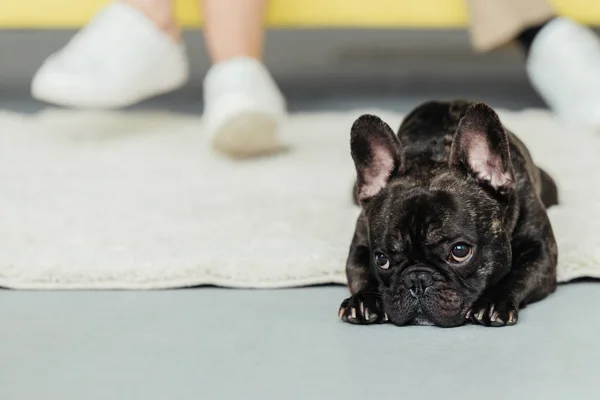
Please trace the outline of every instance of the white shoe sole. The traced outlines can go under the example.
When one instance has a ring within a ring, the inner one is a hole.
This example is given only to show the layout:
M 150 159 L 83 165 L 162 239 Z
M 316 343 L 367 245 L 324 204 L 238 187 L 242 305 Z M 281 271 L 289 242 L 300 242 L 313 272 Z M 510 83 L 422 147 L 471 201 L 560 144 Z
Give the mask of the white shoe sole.
M 117 109 L 131 106 L 145 100 L 175 91 L 185 86 L 188 82 L 187 75 L 175 82 L 171 82 L 161 87 L 156 87 L 133 96 L 119 96 L 119 89 L 108 91 L 105 95 L 97 91 L 94 95 L 76 90 L 72 87 L 58 84 L 56 85 L 46 82 L 42 85 L 38 85 L 34 80 L 31 90 L 31 95 L 36 100 L 64 107 L 86 109 Z
M 244 158 L 270 154 L 281 150 L 278 133 L 279 119 L 274 115 L 258 111 L 245 111 L 225 121 L 220 128 L 215 131 L 215 135 L 213 139 L 213 146 L 217 151 L 233 157 Z

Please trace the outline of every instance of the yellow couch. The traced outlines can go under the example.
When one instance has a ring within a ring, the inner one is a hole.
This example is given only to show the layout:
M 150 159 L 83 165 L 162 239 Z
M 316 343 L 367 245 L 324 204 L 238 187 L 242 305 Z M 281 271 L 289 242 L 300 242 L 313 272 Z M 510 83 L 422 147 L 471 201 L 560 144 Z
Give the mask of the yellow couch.
M 401 27 L 424 28 L 456 28 L 465 27 L 467 23 L 467 13 L 463 0 L 273 0 L 269 11 L 268 20 L 270 26 L 281 27 Z M 109 0 L 0 0 L 0 28 L 30 28 L 34 29 L 79 27 L 92 17 L 96 11 L 109 2 Z M 551 0 L 560 14 L 569 16 L 581 22 L 592 25 L 600 25 L 600 0 Z M 199 26 L 202 20 L 201 11 L 197 0 L 176 0 L 176 12 L 179 19 L 185 26 Z

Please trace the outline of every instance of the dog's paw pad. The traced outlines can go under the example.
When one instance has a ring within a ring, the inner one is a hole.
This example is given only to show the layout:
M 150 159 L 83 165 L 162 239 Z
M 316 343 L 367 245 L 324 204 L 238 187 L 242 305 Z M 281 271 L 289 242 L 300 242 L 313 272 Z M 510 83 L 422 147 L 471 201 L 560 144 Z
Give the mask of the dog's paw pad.
M 378 295 L 366 293 L 362 294 L 360 292 L 343 301 L 338 312 L 338 317 L 344 321 L 355 324 L 363 324 L 382 323 L 388 320 L 387 314 L 382 310 L 381 301 Z
M 492 301 L 488 298 L 482 298 L 476 302 L 473 306 L 467 313 L 465 317 L 468 320 L 481 325 L 497 327 L 515 325 L 518 320 L 518 307 L 511 301 L 507 299 L 499 299 Z

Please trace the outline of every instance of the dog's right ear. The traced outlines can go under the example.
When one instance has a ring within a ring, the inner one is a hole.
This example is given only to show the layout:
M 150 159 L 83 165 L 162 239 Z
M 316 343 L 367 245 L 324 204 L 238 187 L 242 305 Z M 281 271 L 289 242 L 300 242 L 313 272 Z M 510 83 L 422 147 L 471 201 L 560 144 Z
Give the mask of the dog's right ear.
M 363 115 L 356 120 L 351 129 L 351 153 L 356 168 L 357 176 L 356 192 L 358 201 L 362 204 L 380 192 L 394 175 L 402 173 L 404 166 L 404 157 L 401 142 L 390 126 L 374 115 Z

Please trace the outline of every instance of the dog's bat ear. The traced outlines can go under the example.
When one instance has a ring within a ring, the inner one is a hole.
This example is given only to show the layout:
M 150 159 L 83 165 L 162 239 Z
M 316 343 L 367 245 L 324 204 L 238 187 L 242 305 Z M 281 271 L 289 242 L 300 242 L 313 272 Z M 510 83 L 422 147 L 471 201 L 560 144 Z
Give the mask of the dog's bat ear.
M 371 115 L 362 115 L 353 124 L 351 130 L 351 152 L 357 172 L 356 195 L 359 202 L 363 203 L 380 192 L 394 175 L 402 173 L 404 166 L 404 156 L 400 140 L 390 127 L 378 117 Z
M 449 161 L 451 166 L 459 168 L 482 183 L 490 186 L 497 191 L 506 192 L 513 190 L 515 185 L 515 177 L 510 155 L 508 136 L 495 111 L 484 103 L 478 103 L 469 107 L 460 121 L 452 144 Z

